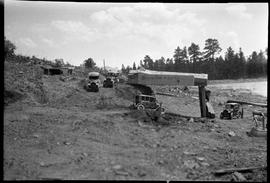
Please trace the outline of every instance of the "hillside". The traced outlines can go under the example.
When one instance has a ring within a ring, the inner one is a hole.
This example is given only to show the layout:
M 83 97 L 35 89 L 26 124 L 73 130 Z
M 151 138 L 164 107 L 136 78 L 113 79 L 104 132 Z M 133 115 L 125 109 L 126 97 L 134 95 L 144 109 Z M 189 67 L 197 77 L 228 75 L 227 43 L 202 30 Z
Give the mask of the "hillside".
M 158 100 L 163 102 L 163 105 L 168 111 L 191 117 L 172 116 L 166 113 L 160 122 L 152 121 L 145 113 L 128 109 L 132 103 L 137 90 L 131 86 L 122 83 L 113 88 L 101 88 L 99 93 L 86 92 L 83 88 L 84 78 L 76 73 L 72 76 L 53 76 L 43 75 L 38 65 L 12 62 L 5 61 L 5 68 L 4 145 L 4 180 L 55 180 L 59 179 L 116 180 L 221 180 L 232 180 L 232 174 L 217 176 L 212 172 L 219 169 L 236 167 L 265 166 L 267 154 L 267 143 L 266 138 L 250 137 L 245 134 L 250 130 L 253 124 L 251 117 L 251 111 L 259 107 L 246 106 L 244 118 L 227 121 L 218 119 L 212 120 L 195 118 L 200 116 L 197 88 L 190 88 L 190 94 L 181 92 L 178 98 L 166 96 L 157 95 Z M 221 112 L 223 103 L 228 99 L 249 99 L 258 102 L 266 102 L 266 98 L 230 90 L 223 91 L 213 88 L 211 100 L 217 115 Z M 258 169 L 251 172 L 242 173 L 248 181 L 266 181 L 267 173 L 266 169 Z M 156 91 L 167 91 L 165 87 L 152 87 Z M 232 130 L 236 135 L 228 135 Z

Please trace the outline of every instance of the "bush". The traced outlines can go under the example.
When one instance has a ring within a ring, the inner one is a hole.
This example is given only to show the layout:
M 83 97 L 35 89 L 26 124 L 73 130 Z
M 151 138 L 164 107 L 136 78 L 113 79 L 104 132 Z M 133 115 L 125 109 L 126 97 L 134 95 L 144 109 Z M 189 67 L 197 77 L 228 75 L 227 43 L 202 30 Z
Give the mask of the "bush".
M 16 51 L 16 46 L 10 41 L 5 38 L 4 42 L 5 40 L 5 58 L 11 56 L 15 55 L 14 54 L 15 49 Z

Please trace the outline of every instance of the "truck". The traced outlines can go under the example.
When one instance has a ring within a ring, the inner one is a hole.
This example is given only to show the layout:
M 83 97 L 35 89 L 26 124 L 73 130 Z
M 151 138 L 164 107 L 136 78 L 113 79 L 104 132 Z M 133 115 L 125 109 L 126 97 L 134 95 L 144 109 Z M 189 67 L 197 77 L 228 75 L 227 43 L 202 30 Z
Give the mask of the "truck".
M 88 73 L 88 75 L 87 82 L 85 86 L 85 87 L 87 91 L 92 92 L 98 92 L 99 90 L 99 88 L 101 84 L 99 77 L 101 75 L 97 72 L 92 72 Z

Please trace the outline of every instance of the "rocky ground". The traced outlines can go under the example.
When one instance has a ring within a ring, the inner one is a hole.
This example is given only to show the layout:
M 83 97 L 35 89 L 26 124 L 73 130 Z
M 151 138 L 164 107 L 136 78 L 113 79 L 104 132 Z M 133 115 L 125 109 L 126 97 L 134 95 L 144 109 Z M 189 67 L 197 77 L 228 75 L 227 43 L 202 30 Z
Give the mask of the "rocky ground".
M 246 133 L 253 125 L 251 115 L 252 110 L 267 110 L 262 108 L 250 106 L 244 106 L 244 119 L 220 120 L 218 117 L 223 108 L 223 103 L 229 99 L 245 100 L 266 103 L 266 98 L 235 90 L 220 90 L 216 88 L 210 88 L 212 92 L 211 99 L 217 118 L 213 120 L 198 118 L 200 114 L 197 87 L 191 87 L 188 93 L 169 91 L 164 87 L 153 87 L 155 91 L 168 92 L 179 95 L 175 97 L 157 95 L 158 100 L 162 102 L 167 111 L 177 113 L 184 116 L 176 116 L 165 114 L 159 122 L 153 121 L 143 112 L 128 109 L 136 92 L 133 87 L 122 83 L 113 88 L 101 88 L 99 93 L 86 92 L 83 88 L 83 78 L 78 76 L 44 76 L 38 66 L 28 66 L 22 63 L 5 62 L 4 144 L 4 180 L 55 180 L 59 179 L 132 180 L 200 180 L 229 181 L 236 178 L 232 172 L 218 176 L 213 173 L 217 170 L 226 168 L 259 167 L 267 166 L 267 139 L 263 137 L 249 137 Z M 240 172 L 247 181 L 267 181 L 267 169 L 257 169 L 250 172 Z

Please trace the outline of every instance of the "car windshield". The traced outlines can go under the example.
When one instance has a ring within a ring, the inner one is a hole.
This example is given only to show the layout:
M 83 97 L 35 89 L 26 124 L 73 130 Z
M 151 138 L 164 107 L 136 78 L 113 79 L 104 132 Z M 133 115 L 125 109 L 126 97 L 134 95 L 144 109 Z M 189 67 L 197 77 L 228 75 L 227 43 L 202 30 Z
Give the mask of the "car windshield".
M 99 76 L 89 76 L 89 79 L 94 80 L 99 79 Z

